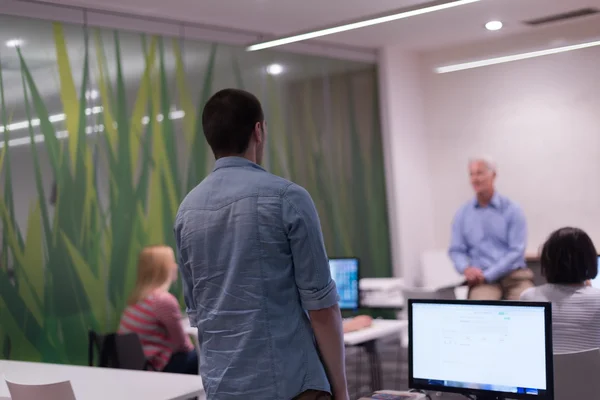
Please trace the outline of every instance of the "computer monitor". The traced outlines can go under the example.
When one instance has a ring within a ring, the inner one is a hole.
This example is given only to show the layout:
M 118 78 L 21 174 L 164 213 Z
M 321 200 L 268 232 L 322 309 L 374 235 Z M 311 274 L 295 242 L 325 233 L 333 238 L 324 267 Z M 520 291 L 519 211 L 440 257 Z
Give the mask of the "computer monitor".
M 335 281 L 339 298 L 339 305 L 342 310 L 354 310 L 358 309 L 360 304 L 359 281 L 359 267 L 360 263 L 358 258 L 330 258 L 329 263 L 332 279 Z
M 409 386 L 413 389 L 460 393 L 477 396 L 477 400 L 520 399 L 554 400 L 551 303 L 476 301 L 444 300 L 409 300 Z
M 597 277 L 591 280 L 591 286 L 593 287 L 600 288 L 600 273 Z M 600 268 L 600 255 L 598 258 L 598 263 Z

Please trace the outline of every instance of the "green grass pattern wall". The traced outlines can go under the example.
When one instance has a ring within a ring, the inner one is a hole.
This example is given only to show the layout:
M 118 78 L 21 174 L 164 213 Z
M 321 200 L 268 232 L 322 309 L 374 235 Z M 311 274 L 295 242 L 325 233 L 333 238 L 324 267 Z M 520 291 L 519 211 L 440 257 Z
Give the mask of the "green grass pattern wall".
M 0 160 L 0 176 L 5 177 L 0 202 L 0 218 L 2 225 L 2 260 L 0 264 L 0 358 L 81 364 L 87 361 L 87 330 L 114 331 L 135 278 L 137 254 L 144 245 L 162 243 L 174 246 L 172 224 L 181 198 L 210 172 L 212 156 L 205 143 L 199 116 L 208 97 L 217 90 L 215 61 L 222 47 L 213 44 L 203 65 L 199 90 L 189 80 L 179 40 L 139 35 L 139 47 L 144 63 L 143 74 L 132 80 L 125 77 L 120 33 L 112 31 L 110 47 L 98 30 L 85 29 L 82 70 L 75 74 L 63 25 L 52 24 L 56 65 L 55 69 L 65 127 L 69 137 L 62 139 L 49 111 L 26 55 L 17 48 L 12 56 L 19 61 L 23 101 L 17 106 L 24 111 L 28 121 L 40 120 L 29 124 L 29 146 L 35 179 L 36 197 L 20 199 L 14 185 L 18 172 L 11 168 L 15 150 L 10 146 L 12 110 L 6 99 L 0 61 L 0 124 L 4 129 Z M 270 128 L 267 168 L 308 188 L 317 205 L 330 255 L 361 257 L 365 276 L 390 276 L 391 269 L 375 67 L 367 65 L 360 69 L 320 75 L 284 82 L 268 77 L 259 96 L 264 104 Z M 91 141 L 89 136 L 87 96 L 93 79 L 102 109 L 98 116 L 102 129 Z M 228 71 L 217 71 L 230 77 L 231 85 L 244 88 L 244 63 L 232 56 Z M 56 202 L 51 206 L 42 171 L 49 168 L 56 181 Z M 30 203 L 26 226 L 18 223 L 15 213 L 15 201 Z M 176 102 L 185 116 L 179 122 L 169 117 Z M 108 186 L 98 185 L 98 170 L 104 167 Z M 42 163 L 39 151 L 47 153 L 47 164 Z M 43 144 L 35 144 L 39 135 L 43 136 Z M 180 287 L 173 288 L 181 299 Z

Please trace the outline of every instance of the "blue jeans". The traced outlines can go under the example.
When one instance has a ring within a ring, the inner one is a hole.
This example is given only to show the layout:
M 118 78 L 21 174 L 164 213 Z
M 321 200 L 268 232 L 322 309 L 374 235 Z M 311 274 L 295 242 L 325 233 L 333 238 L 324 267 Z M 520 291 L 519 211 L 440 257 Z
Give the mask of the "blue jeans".
M 198 375 L 198 356 L 195 350 L 188 352 L 180 352 L 172 354 L 172 355 L 168 363 L 163 370 L 165 372 Z

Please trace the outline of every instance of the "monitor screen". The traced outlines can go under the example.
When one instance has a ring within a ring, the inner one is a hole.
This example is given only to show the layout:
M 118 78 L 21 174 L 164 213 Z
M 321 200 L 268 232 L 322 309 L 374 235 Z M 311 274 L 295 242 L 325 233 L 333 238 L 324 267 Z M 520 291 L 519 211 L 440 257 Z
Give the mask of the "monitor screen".
M 551 308 L 550 303 L 445 301 L 441 300 L 409 300 L 409 383 L 411 388 L 472 394 L 479 397 L 529 399 L 553 399 L 552 339 L 551 328 Z
M 600 288 L 600 273 L 597 277 L 591 280 L 591 286 L 593 287 Z M 598 262 L 600 268 L 600 257 L 598 257 Z
M 359 308 L 359 260 L 356 258 L 333 258 L 329 260 L 329 264 L 332 277 L 336 284 L 338 294 L 340 299 L 339 304 L 340 308 L 344 310 L 354 310 Z

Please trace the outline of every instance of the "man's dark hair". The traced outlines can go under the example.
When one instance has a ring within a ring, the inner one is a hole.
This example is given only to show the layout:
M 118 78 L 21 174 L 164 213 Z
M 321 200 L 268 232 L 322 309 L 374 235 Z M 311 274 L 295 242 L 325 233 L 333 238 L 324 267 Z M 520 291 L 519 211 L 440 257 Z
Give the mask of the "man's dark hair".
M 546 278 L 549 283 L 558 284 L 579 284 L 596 277 L 598 273 L 598 257 L 596 249 L 590 237 L 582 230 L 577 228 L 566 227 L 553 232 L 544 244 L 541 255 L 541 267 L 542 273 Z
M 251 136 L 255 128 L 257 122 L 264 122 L 264 115 L 260 102 L 252 93 L 237 89 L 224 89 L 213 95 L 205 105 L 202 116 L 202 123 L 205 137 L 216 158 L 243 154 L 248 148 Z

